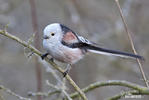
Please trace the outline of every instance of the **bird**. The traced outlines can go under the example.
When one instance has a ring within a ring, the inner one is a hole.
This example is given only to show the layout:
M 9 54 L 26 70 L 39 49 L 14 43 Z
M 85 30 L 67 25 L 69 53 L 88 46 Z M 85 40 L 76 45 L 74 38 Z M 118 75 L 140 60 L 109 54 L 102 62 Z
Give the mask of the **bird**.
M 84 57 L 87 53 L 93 53 L 107 55 L 112 56 L 110 55 L 116 56 L 128 58 L 137 58 L 143 60 L 144 60 L 143 56 L 138 55 L 129 53 L 116 50 L 113 50 L 100 47 L 95 45 L 96 44 L 83 37 L 79 35 L 69 28 L 63 24 L 57 23 L 53 23 L 46 26 L 43 31 L 43 48 L 47 51 L 40 57 L 43 59 L 49 55 L 51 55 L 53 62 L 53 59 L 55 59 L 59 61 L 67 64 L 67 66 L 64 73 L 63 72 L 64 77 L 66 76 L 71 68 L 71 65 L 74 64 Z

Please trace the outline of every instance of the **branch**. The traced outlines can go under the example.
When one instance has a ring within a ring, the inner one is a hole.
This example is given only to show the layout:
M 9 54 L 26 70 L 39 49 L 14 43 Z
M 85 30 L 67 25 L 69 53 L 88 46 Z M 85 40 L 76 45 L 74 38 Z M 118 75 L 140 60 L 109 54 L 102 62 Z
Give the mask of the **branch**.
M 14 96 L 20 100 L 32 100 L 29 98 L 25 98 L 13 92 L 9 89 L 4 87 L 5 86 L 0 85 L 0 90 L 2 90 L 11 95 Z
M 120 8 L 119 0 L 115 0 L 116 3 L 119 10 L 120 15 L 122 19 L 122 21 L 124 25 L 124 27 L 127 33 L 129 41 L 130 41 L 131 46 L 134 53 L 135 54 L 137 55 L 136 49 L 135 49 L 133 41 L 131 35 L 129 31 L 128 26 L 124 18 L 121 7 Z M 143 68 L 140 60 L 138 59 L 137 58 L 137 62 L 139 66 L 140 71 L 142 75 L 144 81 L 147 87 L 149 88 L 149 83 L 148 85 L 147 79 L 143 70 Z
M 85 93 L 86 93 L 94 89 L 106 86 L 121 86 L 129 88 L 137 91 L 137 93 L 145 95 L 149 95 L 149 89 L 143 86 L 138 85 L 130 82 L 124 81 L 111 80 L 109 81 L 97 82 L 89 85 L 89 86 L 86 87 L 81 90 Z M 74 94 L 73 92 L 70 96 L 71 98 L 75 98 L 78 97 L 78 93 L 76 91 Z M 120 96 L 126 95 L 126 94 L 127 93 L 118 95 L 118 96 L 122 97 Z
M 49 82 L 48 80 L 46 81 L 47 85 L 48 85 L 56 90 L 60 90 L 63 94 L 64 93 L 68 100 L 72 100 L 68 93 L 67 93 L 63 87 L 62 85 L 61 88 L 50 83 Z
M 17 42 L 25 47 L 29 48 L 29 49 L 37 55 L 40 56 L 42 55 L 41 52 L 31 45 L 28 45 L 26 42 L 15 36 L 10 34 L 5 30 L 0 30 L 0 34 L 5 36 Z M 87 99 L 85 95 L 81 90 L 71 78 L 69 75 L 66 75 L 66 78 L 69 82 L 75 89 L 78 93 L 79 91 L 79 93 L 83 100 L 87 100 Z M 65 71 L 61 68 L 56 65 L 58 64 L 56 64 L 50 60 L 50 59 L 46 57 L 45 60 L 47 62 L 50 64 L 56 69 L 63 74 L 64 72 Z
M 148 95 L 148 92 L 147 94 L 145 93 L 141 93 L 137 91 L 131 90 L 132 91 L 123 92 L 119 94 L 109 98 L 106 100 L 117 100 L 122 98 L 123 97 L 127 96 L 128 94 L 128 96 L 135 95 Z
M 48 63 L 45 61 L 41 60 L 41 58 L 38 59 L 41 64 L 45 67 L 46 71 L 46 72 L 51 73 L 54 78 L 56 79 L 57 83 L 58 84 L 63 85 L 63 83 L 61 79 L 56 73 L 56 71 L 52 68 L 50 68 Z
M 39 92 L 35 93 L 31 92 L 28 93 L 28 96 L 38 96 L 51 97 L 49 96 L 62 92 L 59 90 L 55 90 L 53 91 L 43 92 Z

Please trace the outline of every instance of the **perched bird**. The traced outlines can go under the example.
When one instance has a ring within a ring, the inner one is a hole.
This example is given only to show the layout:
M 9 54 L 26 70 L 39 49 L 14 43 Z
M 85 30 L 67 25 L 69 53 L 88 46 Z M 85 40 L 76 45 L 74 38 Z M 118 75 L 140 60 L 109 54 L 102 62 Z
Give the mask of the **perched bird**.
M 54 24 L 47 25 L 44 30 L 43 33 L 43 48 L 48 52 L 44 54 L 40 57 L 43 59 L 48 55 L 51 55 L 53 59 L 55 59 L 62 62 L 67 63 L 68 65 L 65 72 L 64 71 L 64 76 L 66 76 L 69 71 L 71 67 L 70 66 L 78 61 L 83 58 L 86 53 L 90 52 L 99 54 L 110 55 L 118 56 L 122 57 L 131 58 L 137 58 L 142 60 L 145 59 L 141 56 L 124 52 L 113 50 L 102 48 L 94 45 L 94 43 L 93 43 L 81 36 L 80 36 L 64 25 L 59 23 L 52 23 Z

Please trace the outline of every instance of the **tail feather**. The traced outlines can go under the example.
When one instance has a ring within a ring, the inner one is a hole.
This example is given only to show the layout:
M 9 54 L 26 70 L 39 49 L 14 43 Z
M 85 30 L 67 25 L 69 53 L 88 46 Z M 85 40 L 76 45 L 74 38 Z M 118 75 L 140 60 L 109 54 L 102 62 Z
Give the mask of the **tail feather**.
M 104 48 L 97 47 L 95 46 L 90 45 L 87 47 L 89 52 L 98 53 L 98 54 L 111 55 L 123 57 L 128 58 L 137 58 L 143 60 L 144 60 L 144 56 L 143 58 L 142 56 L 129 53 L 119 51 L 106 49 Z
M 143 58 L 142 56 L 129 53 L 119 51 L 106 49 L 104 48 L 99 47 L 86 43 L 82 42 L 70 44 L 70 45 L 64 42 L 62 42 L 63 44 L 72 48 L 77 48 L 84 49 L 90 52 L 101 54 L 107 55 L 111 55 L 123 57 L 130 58 L 137 58 L 141 60 L 144 60 L 144 56 Z

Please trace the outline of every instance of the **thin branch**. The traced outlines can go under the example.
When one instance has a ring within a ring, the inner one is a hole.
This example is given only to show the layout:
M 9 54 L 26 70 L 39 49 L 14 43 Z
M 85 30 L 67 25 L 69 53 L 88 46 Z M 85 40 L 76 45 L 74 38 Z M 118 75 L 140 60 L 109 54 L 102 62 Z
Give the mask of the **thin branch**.
M 125 96 L 129 96 L 138 95 L 142 96 L 143 95 L 149 95 L 145 93 L 141 93 L 137 91 L 132 90 L 130 91 L 122 92 L 119 94 L 109 98 L 106 100 L 117 100 L 122 98 L 123 96 L 125 99 Z
M 119 94 L 109 98 L 106 100 L 116 100 L 120 99 L 129 93 L 130 95 L 131 91 L 129 92 L 130 91 L 126 92 L 122 92 Z
M 0 85 L 0 89 L 9 94 L 13 96 L 14 96 L 20 100 L 32 100 L 30 98 L 26 98 L 19 95 L 13 92 L 9 89 L 4 87 L 5 86 Z
M 64 90 L 61 91 L 64 93 L 68 100 L 72 100 L 69 94 Z
M 121 86 L 129 88 L 135 90 L 141 94 L 149 95 L 149 89 L 143 86 L 138 85 L 130 82 L 124 81 L 111 80 L 109 81 L 97 82 L 89 85 L 89 86 L 86 87 L 81 90 L 85 93 L 86 93 L 94 89 L 106 86 Z M 76 91 L 74 94 L 73 92 L 70 96 L 71 98 L 75 98 L 78 97 L 78 93 Z
M 133 0 L 125 0 L 122 8 L 123 10 L 123 14 L 125 18 L 127 18 L 129 14 L 131 9 L 131 5 L 133 2 Z M 116 30 L 122 30 L 123 28 L 123 22 L 121 21 L 121 17 L 117 19 L 119 20 L 116 21 Z
M 53 90 L 55 91 L 43 92 L 39 92 L 35 93 L 31 92 L 28 93 L 28 96 L 38 96 L 51 97 L 49 96 L 62 92 L 59 90 Z
M 46 62 L 47 61 L 41 60 L 41 58 L 38 59 L 41 64 L 45 67 L 46 71 L 46 72 L 51 73 L 56 80 L 58 84 L 63 85 L 63 83 L 61 79 L 58 75 L 57 73 L 56 75 L 56 71 L 52 68 L 48 66 L 50 65 Z
M 130 33 L 126 22 L 123 15 L 122 10 L 119 3 L 119 0 L 115 0 L 116 3 L 119 10 L 119 12 L 123 22 L 125 30 L 126 30 L 129 40 L 131 44 L 131 46 L 133 50 L 134 54 L 137 54 L 136 49 L 135 49 L 133 41 Z M 149 88 L 149 83 L 148 85 L 147 79 L 143 70 L 143 68 L 140 60 L 138 58 L 137 60 L 139 67 L 141 73 L 147 87 Z
M 4 30 L 0 30 L 0 34 L 5 36 L 13 40 L 14 40 L 25 47 L 26 47 L 30 49 L 32 49 L 30 50 L 36 54 L 36 55 L 41 56 L 42 55 L 41 52 L 34 47 L 30 45 L 29 45 L 24 41 L 17 37 L 8 33 L 8 32 Z M 66 78 L 69 82 L 75 89 L 78 93 L 79 91 L 79 93 L 83 100 L 87 100 L 86 96 L 85 95 L 81 90 L 71 78 L 69 75 L 66 75 Z M 56 65 L 58 64 L 56 64 L 50 60 L 50 59 L 46 57 L 45 60 L 46 61 L 50 64 L 56 69 L 63 74 L 64 72 L 65 71 L 61 68 Z
M 59 90 L 61 89 L 57 86 L 50 83 L 49 80 L 46 80 L 46 84 L 51 87 L 55 89 L 55 90 Z
M 47 80 L 46 82 L 47 84 L 48 85 L 56 90 L 60 90 L 63 94 L 64 93 L 68 100 L 72 100 L 68 93 L 65 91 L 65 88 L 64 90 L 62 86 L 61 88 L 57 86 L 52 84 Z

